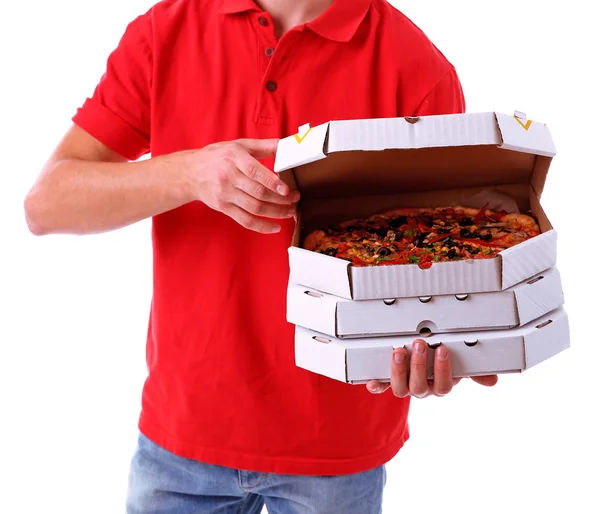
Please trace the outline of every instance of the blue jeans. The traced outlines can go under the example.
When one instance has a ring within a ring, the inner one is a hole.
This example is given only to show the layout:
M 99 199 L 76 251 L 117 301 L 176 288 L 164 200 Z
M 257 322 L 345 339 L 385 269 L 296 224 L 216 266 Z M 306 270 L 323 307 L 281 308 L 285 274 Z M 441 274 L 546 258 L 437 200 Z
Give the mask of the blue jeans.
M 264 505 L 270 514 L 382 514 L 382 496 L 386 478 L 385 466 L 357 474 L 337 476 L 303 476 L 250 472 L 206 464 L 177 456 L 158 446 L 140 433 L 137 449 L 132 460 L 127 501 L 127 514 L 260 514 Z

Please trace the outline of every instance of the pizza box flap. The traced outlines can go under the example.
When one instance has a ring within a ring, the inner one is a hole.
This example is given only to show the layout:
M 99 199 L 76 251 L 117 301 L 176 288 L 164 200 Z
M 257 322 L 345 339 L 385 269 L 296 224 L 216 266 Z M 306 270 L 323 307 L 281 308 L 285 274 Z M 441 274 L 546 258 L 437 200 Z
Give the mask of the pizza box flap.
M 333 121 L 317 126 L 303 125 L 297 133 L 279 141 L 274 170 L 279 173 L 289 170 L 298 188 L 305 198 L 323 198 L 339 196 L 360 196 L 373 194 L 451 189 L 467 187 L 522 183 L 531 184 L 539 197 L 542 192 L 547 172 L 551 161 L 556 152 L 549 130 L 545 124 L 529 120 L 521 112 L 512 116 L 492 112 L 481 113 L 428 116 L 409 118 L 391 118 Z

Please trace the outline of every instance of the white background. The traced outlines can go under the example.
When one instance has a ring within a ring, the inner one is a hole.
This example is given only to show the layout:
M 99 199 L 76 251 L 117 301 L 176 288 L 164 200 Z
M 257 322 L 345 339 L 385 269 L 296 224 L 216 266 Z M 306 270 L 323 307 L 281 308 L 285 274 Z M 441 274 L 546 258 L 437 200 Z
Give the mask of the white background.
M 0 512 L 13 514 L 51 512 L 86 514 L 123 512 L 128 464 L 135 446 L 141 389 L 145 375 L 144 347 L 151 288 L 151 248 L 147 221 L 114 233 L 89 237 L 56 236 L 36 238 L 27 233 L 21 202 L 52 149 L 67 128 L 74 110 L 90 95 L 127 23 L 151 6 L 153 0 L 56 0 L 3 3 L 0 13 L 0 349 Z M 598 374 L 599 344 L 592 325 L 597 321 L 598 261 L 598 160 L 594 155 L 598 142 L 598 30 L 588 2 L 438 0 L 393 2 L 424 30 L 456 66 L 463 83 L 469 111 L 525 111 L 531 119 L 548 123 L 558 148 L 542 201 L 559 234 L 559 259 L 572 329 L 572 349 L 522 375 L 503 377 L 496 389 L 485 389 L 465 381 L 448 398 L 413 401 L 410 442 L 389 465 L 384 513 L 419 512 L 600 512 L 597 488 L 599 473 Z

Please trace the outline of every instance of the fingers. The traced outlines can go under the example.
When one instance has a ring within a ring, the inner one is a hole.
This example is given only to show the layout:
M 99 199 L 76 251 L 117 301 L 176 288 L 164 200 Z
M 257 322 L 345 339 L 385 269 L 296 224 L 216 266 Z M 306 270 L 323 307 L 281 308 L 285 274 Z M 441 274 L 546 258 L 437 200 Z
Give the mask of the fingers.
M 454 383 L 452 375 L 450 360 L 450 355 L 448 349 L 442 345 L 435 349 L 434 358 L 434 376 L 432 388 L 433 393 L 438 396 L 443 396 L 447 394 L 452 390 Z
M 232 199 L 233 203 L 249 213 L 256 216 L 279 219 L 284 219 L 293 217 L 296 212 L 296 207 L 292 205 L 279 205 L 259 200 L 247 194 L 243 191 L 237 190 L 233 195 Z
M 287 195 L 283 196 L 278 193 L 275 193 L 260 183 L 253 180 L 243 173 L 236 169 L 234 170 L 238 173 L 235 174 L 236 187 L 250 196 L 260 201 L 289 206 L 299 201 L 300 195 L 297 191 L 289 192 Z
M 230 204 L 221 211 L 229 216 L 242 226 L 246 228 L 260 233 L 269 234 L 280 232 L 281 226 L 276 223 L 259 218 L 252 215 L 243 209 L 234 204 Z
M 484 386 L 490 387 L 496 385 L 498 381 L 498 376 L 496 375 L 489 375 L 487 376 L 477 376 L 471 377 L 472 380 L 477 383 Z
M 246 176 L 253 181 L 263 186 L 269 190 L 282 196 L 288 196 L 290 193 L 290 188 L 277 174 L 271 171 L 263 165 L 255 158 L 246 151 L 242 151 L 234 152 L 233 161 L 234 165 Z
M 409 388 L 412 395 L 421 398 L 426 397 L 429 390 L 429 385 L 427 379 L 427 344 L 421 339 L 413 341 L 412 352 L 410 362 Z
M 257 159 L 261 159 L 275 156 L 279 140 L 277 139 L 238 139 L 236 143 L 243 147 L 247 152 Z
M 404 348 L 396 349 L 393 354 L 390 384 L 394 395 L 400 398 L 411 396 L 422 398 L 430 395 L 443 396 L 452 391 L 453 387 L 461 381 L 460 377 L 454 378 L 452 374 L 450 353 L 446 347 L 442 345 L 436 348 L 434 355 L 433 374 L 433 380 L 427 380 L 427 362 L 428 346 L 422 339 L 418 339 L 413 342 L 411 355 L 409 360 L 408 351 Z M 473 381 L 484 386 L 494 386 L 498 381 L 498 375 L 480 376 L 470 377 Z M 368 390 L 373 393 L 381 393 L 387 390 L 388 386 L 377 381 L 370 381 L 367 385 Z
M 393 353 L 391 376 L 390 382 L 393 393 L 396 397 L 403 398 L 410 394 L 408 383 L 408 368 L 407 364 L 408 360 L 408 351 L 404 348 L 398 348 Z

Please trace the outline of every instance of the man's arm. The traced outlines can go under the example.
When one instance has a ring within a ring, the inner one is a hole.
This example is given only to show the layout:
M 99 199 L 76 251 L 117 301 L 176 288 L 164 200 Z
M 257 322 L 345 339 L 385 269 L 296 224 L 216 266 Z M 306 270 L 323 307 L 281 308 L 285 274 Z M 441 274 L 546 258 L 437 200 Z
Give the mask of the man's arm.
M 203 201 L 207 205 L 228 215 L 247 228 L 264 233 L 279 231 L 278 223 L 262 220 L 256 216 L 281 219 L 292 216 L 297 195 L 290 192 L 288 186 L 273 173 L 259 163 L 257 159 L 275 155 L 277 140 L 243 140 L 212 145 L 200 150 L 181 152 L 139 162 L 129 162 L 76 125 L 69 130 L 48 161 L 25 200 L 25 214 L 30 231 L 37 235 L 56 233 L 85 234 L 114 230 L 175 208 L 195 200 Z
M 29 229 L 35 234 L 65 233 L 80 234 L 103 232 L 119 228 L 197 200 L 229 216 L 247 228 L 266 233 L 278 231 L 279 225 L 262 217 L 279 219 L 288 217 L 296 197 L 278 177 L 259 163 L 259 159 L 274 156 L 277 142 L 273 140 L 241 140 L 210 145 L 202 149 L 180 152 L 140 162 L 132 162 L 151 152 L 151 105 L 154 58 L 152 9 L 129 24 L 117 47 L 109 56 L 105 71 L 91 98 L 87 99 L 73 119 L 74 124 L 53 153 L 25 201 L 25 211 Z
M 466 112 L 466 108 L 464 95 L 461 83 L 454 67 L 451 67 L 426 95 L 417 108 L 415 116 L 439 115 L 452 114 L 460 114 Z
M 32 233 L 39 235 L 54 233 L 68 233 L 79 234 L 103 232 L 119 228 L 179 206 L 192 200 L 192 185 L 181 169 L 175 169 L 167 159 L 159 159 L 130 163 L 74 124 L 51 156 L 25 200 L 25 211 L 28 225 Z

